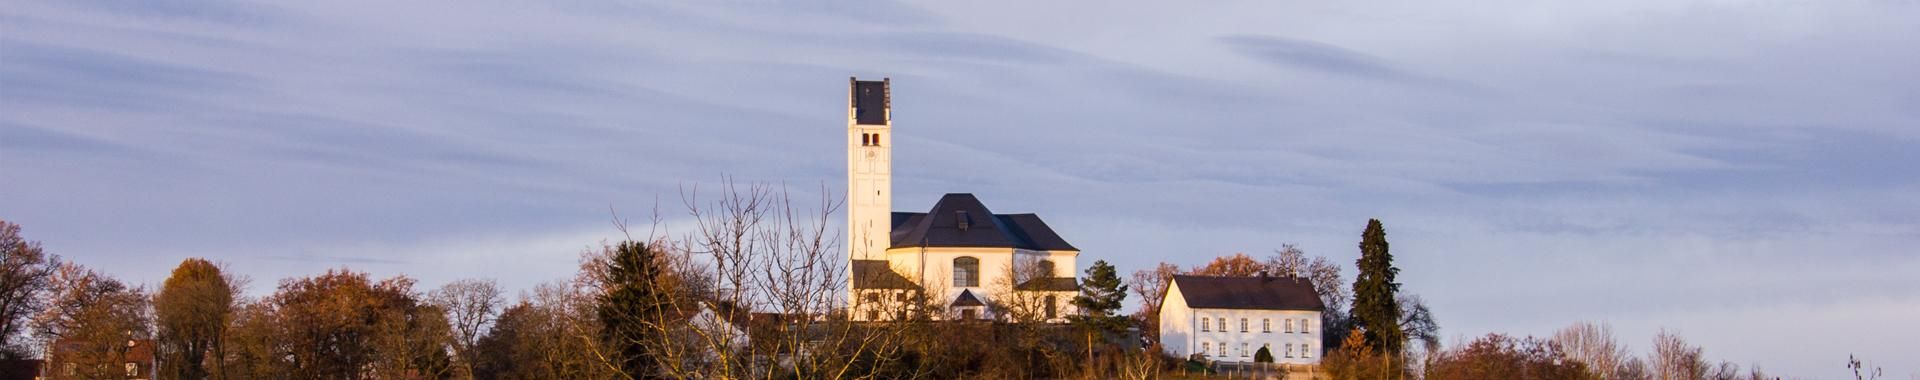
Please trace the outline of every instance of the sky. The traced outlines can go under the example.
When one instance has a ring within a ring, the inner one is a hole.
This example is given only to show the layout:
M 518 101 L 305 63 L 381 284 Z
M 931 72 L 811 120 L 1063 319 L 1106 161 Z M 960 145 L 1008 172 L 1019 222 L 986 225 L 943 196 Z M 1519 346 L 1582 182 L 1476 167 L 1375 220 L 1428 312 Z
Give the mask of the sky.
M 801 199 L 843 191 L 846 78 L 893 79 L 895 209 L 922 212 L 944 193 L 972 192 L 998 213 L 1037 213 L 1082 251 L 1081 266 L 1105 259 L 1127 274 L 1165 260 L 1189 267 L 1236 251 L 1264 257 L 1285 243 L 1348 264 L 1369 217 L 1384 221 L 1404 290 L 1427 299 L 1449 345 L 1492 332 L 1541 336 L 1578 321 L 1607 321 L 1637 354 L 1664 328 L 1704 347 L 1707 358 L 1794 376 L 1841 379 L 1849 353 L 1877 362 L 1895 379 L 1920 375 L 1920 192 L 1920 1 L 1532 1 L 888 2 L 859 0 L 670 2 L 0 0 L 0 215 L 53 253 L 137 283 L 155 285 L 184 257 L 208 257 L 254 278 L 251 294 L 269 294 L 279 280 L 345 267 L 382 277 L 405 274 L 428 288 L 459 278 L 492 277 L 514 292 L 573 276 L 581 250 L 618 237 L 610 211 L 641 220 L 658 205 L 675 205 L 681 188 L 734 180 L 783 184 Z

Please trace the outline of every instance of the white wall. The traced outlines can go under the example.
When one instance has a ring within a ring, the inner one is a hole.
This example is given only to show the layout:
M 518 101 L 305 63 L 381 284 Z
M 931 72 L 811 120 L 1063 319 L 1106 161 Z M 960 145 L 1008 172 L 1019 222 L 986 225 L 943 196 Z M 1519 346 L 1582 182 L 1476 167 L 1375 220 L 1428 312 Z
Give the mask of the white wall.
M 1207 359 L 1234 362 L 1253 362 L 1255 353 L 1263 344 L 1268 346 L 1275 359 L 1275 363 L 1317 364 L 1324 353 L 1321 346 L 1320 311 L 1288 310 L 1196 309 L 1188 307 L 1177 285 L 1173 283 L 1169 289 L 1160 314 L 1162 345 L 1169 354 L 1183 358 L 1200 350 L 1203 344 L 1208 348 Z M 1262 329 L 1263 318 L 1271 323 L 1271 333 Z M 1222 332 L 1217 324 L 1222 318 L 1226 321 L 1228 329 Z M 1287 320 L 1294 320 L 1293 332 L 1287 332 Z M 1247 331 L 1241 332 L 1241 319 L 1247 320 Z M 1222 343 L 1226 345 L 1226 355 L 1219 354 Z M 1203 319 L 1208 325 L 1204 332 L 1200 325 Z M 1292 355 L 1288 355 L 1288 345 L 1293 347 Z M 1302 329 L 1300 320 L 1305 320 L 1307 325 Z
M 891 151 L 893 139 L 890 116 L 884 125 L 858 125 L 849 96 L 847 142 L 848 149 L 847 224 L 849 259 L 880 259 L 890 245 L 891 233 Z M 869 134 L 879 134 L 878 145 L 863 145 L 862 138 Z
M 1016 260 L 1022 257 L 1040 258 L 1053 261 L 1055 266 L 1055 277 L 1077 277 L 1076 260 L 1078 251 L 1039 251 L 1005 248 L 970 248 L 948 247 L 903 247 L 888 250 L 886 257 L 895 271 L 910 279 L 920 279 L 930 290 L 943 291 L 944 295 L 943 302 L 951 302 L 963 291 L 969 291 L 984 302 L 991 302 L 994 283 L 1003 280 Z M 980 268 L 978 286 L 968 287 L 955 286 L 953 282 L 953 261 L 961 257 L 971 257 L 979 260 Z M 1062 308 L 1060 321 L 1074 310 L 1068 305 L 1075 292 L 1060 292 L 1058 298 Z M 924 257 L 925 267 L 920 265 Z

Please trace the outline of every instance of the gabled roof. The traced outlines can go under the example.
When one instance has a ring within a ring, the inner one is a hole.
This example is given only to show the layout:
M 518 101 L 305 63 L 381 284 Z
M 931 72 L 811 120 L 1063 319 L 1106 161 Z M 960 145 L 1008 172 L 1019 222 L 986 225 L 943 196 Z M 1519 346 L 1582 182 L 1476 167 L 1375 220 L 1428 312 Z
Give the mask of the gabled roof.
M 1045 278 L 1036 278 L 1017 285 L 1015 286 L 1015 290 L 1028 291 L 1079 291 L 1076 279 L 1072 277 L 1047 277 Z
M 903 276 L 892 270 L 890 263 L 885 260 L 853 260 L 850 269 L 854 289 L 918 289 L 917 285 Z
M 1035 214 L 994 214 L 971 193 L 951 193 L 943 196 L 928 213 L 893 213 L 892 248 L 913 247 L 963 247 L 1016 248 L 1036 250 L 1078 250 L 1058 235 Z
M 1296 277 L 1227 277 L 1176 275 L 1172 281 L 1180 291 L 1189 308 L 1282 310 L 1301 310 L 1322 311 L 1326 308 L 1311 283 L 1305 279 Z
M 971 290 L 963 290 L 963 291 L 950 306 L 955 307 L 984 306 L 986 305 L 969 291 Z

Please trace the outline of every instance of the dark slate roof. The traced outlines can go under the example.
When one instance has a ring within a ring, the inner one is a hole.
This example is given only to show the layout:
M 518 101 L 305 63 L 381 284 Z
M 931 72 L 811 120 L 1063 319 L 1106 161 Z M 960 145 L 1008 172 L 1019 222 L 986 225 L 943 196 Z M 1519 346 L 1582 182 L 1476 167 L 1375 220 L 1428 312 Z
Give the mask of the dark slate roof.
M 971 193 L 951 193 L 943 196 L 928 213 L 893 213 L 892 247 L 970 247 L 1015 248 L 1038 250 L 1078 250 L 1057 234 L 1035 214 L 994 214 Z M 961 228 L 962 217 L 967 221 L 965 230 Z
M 854 79 L 851 85 L 852 104 L 855 109 L 856 124 L 871 125 L 882 125 L 887 123 L 886 110 L 890 108 L 889 81 L 861 81 Z
M 1323 311 L 1325 307 L 1310 281 L 1296 277 L 1224 277 L 1176 275 L 1173 280 L 1190 308 L 1289 310 L 1304 310 Z
M 1030 280 L 1015 287 L 1016 290 L 1029 291 L 1079 291 L 1076 279 L 1072 277 L 1049 277 Z
M 915 284 L 903 276 L 892 270 L 889 262 L 885 260 L 852 260 L 851 271 L 854 289 L 918 289 Z
M 985 304 L 981 301 L 968 290 L 964 290 L 951 305 L 954 307 L 979 306 L 985 306 Z

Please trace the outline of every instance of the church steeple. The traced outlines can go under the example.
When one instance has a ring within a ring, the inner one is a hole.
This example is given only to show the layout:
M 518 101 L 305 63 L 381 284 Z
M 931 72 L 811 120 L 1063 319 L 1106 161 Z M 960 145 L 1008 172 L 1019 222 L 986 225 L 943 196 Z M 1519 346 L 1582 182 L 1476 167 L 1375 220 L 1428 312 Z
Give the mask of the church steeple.
M 891 230 L 891 125 L 890 78 L 879 81 L 862 81 L 851 77 L 848 113 L 848 213 L 849 258 L 859 260 L 873 260 L 884 259 L 884 250 L 890 246 Z

